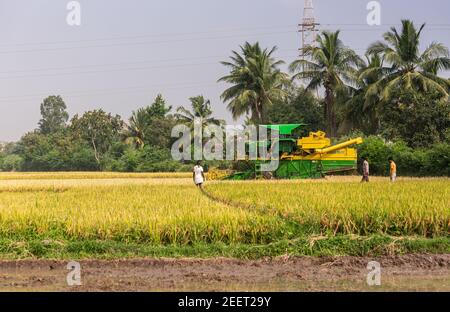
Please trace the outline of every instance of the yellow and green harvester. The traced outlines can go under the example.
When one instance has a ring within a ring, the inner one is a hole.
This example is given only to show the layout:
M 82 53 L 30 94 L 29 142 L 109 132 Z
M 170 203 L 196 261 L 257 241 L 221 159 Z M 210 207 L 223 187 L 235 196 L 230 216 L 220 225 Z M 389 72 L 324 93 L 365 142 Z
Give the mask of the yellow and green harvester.
M 260 177 L 282 179 L 297 179 L 320 178 L 330 174 L 344 172 L 352 171 L 357 169 L 357 150 L 351 146 L 364 143 L 362 138 L 353 139 L 336 145 L 332 145 L 330 140 L 323 131 L 309 133 L 309 137 L 295 138 L 292 132 L 305 125 L 301 124 L 286 124 L 284 125 L 270 125 L 262 126 L 272 131 L 277 131 L 279 137 L 276 141 L 269 140 L 249 143 L 247 150 L 260 147 L 261 145 L 270 150 L 278 145 L 279 149 L 279 164 L 278 169 L 273 172 L 261 172 L 261 165 L 269 161 L 266 159 L 261 159 L 250 161 L 248 159 L 240 160 L 247 163 L 248 170 L 235 173 L 227 178 L 231 180 L 239 180 L 254 179 Z

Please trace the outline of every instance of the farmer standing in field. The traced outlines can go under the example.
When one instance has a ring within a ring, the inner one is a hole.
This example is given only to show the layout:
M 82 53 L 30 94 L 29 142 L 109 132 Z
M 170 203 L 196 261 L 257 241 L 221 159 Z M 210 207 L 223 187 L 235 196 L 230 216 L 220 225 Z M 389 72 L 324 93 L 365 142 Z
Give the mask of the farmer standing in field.
M 363 177 L 361 182 L 369 182 L 370 167 L 369 164 L 368 159 L 365 157 L 363 157 Z
M 392 158 L 389 159 L 390 167 L 390 181 L 394 183 L 396 181 L 397 175 L 397 168 L 396 164 Z
M 194 182 L 197 187 L 202 188 L 205 180 L 204 170 L 202 166 L 200 161 L 199 160 L 193 170 L 193 178 Z

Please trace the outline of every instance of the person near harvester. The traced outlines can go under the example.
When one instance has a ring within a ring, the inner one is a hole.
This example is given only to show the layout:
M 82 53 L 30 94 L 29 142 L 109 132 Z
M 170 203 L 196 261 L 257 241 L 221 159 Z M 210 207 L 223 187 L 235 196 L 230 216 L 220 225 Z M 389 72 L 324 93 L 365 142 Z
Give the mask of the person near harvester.
M 206 179 L 205 180 L 204 170 L 202 166 L 200 161 L 199 160 L 193 170 L 193 178 L 194 182 L 197 187 L 202 188 L 204 183 Z
M 390 181 L 394 183 L 396 181 L 397 175 L 397 166 L 395 162 L 392 158 L 389 159 L 390 167 Z
M 369 182 L 370 168 L 370 166 L 367 158 L 365 157 L 363 157 L 363 177 L 361 182 Z

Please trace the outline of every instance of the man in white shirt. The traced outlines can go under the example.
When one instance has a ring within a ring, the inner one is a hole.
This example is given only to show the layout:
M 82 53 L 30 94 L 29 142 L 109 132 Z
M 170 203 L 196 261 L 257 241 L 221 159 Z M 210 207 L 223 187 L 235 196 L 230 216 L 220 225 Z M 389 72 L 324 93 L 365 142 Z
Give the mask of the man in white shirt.
M 196 166 L 194 167 L 193 172 L 193 178 L 194 182 L 197 187 L 202 188 L 203 184 L 205 180 L 204 170 L 202 166 L 200 161 L 198 161 Z

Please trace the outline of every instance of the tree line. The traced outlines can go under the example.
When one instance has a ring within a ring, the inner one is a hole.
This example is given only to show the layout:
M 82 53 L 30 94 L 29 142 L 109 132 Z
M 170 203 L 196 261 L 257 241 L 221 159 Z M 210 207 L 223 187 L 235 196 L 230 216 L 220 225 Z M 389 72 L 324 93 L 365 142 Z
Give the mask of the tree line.
M 442 71 L 450 70 L 450 56 L 448 48 L 442 44 L 432 42 L 421 52 L 421 35 L 426 25 L 417 28 L 410 20 L 404 20 L 400 29 L 393 28 L 384 34 L 382 39 L 370 45 L 363 59 L 341 41 L 339 31 L 333 32 L 325 31 L 318 35 L 315 45 L 302 51 L 305 56 L 289 65 L 290 74 L 280 70 L 284 62 L 275 57 L 276 48 L 262 48 L 259 43 L 246 43 L 240 47 L 240 51 L 233 51 L 229 60 L 221 63 L 229 69 L 229 74 L 218 80 L 231 85 L 222 93 L 221 98 L 234 119 L 246 117 L 246 124 L 304 123 L 308 125 L 297 135 L 303 135 L 310 131 L 323 130 L 336 141 L 356 134 L 367 138 L 359 153 L 374 160 L 376 172 L 383 174 L 386 168 L 382 164 L 389 157 L 395 156 L 404 162 L 405 173 L 424 175 L 450 175 L 450 80 L 441 76 Z M 41 103 L 41 119 L 36 130 L 26 134 L 17 142 L 0 145 L 0 169 L 4 171 L 48 171 L 97 170 L 142 172 L 153 171 L 190 171 L 191 163 L 172 161 L 170 149 L 175 139 L 171 137 L 171 130 L 176 124 L 184 123 L 192 127 L 194 118 L 201 117 L 205 123 L 224 124 L 214 117 L 210 101 L 202 96 L 190 97 L 191 108 L 169 106 L 161 94 L 151 104 L 133 112 L 129 120 L 125 121 L 120 117 L 97 109 L 69 118 L 66 105 L 61 96 L 50 96 Z M 232 167 L 234 163 L 216 163 L 211 166 Z

